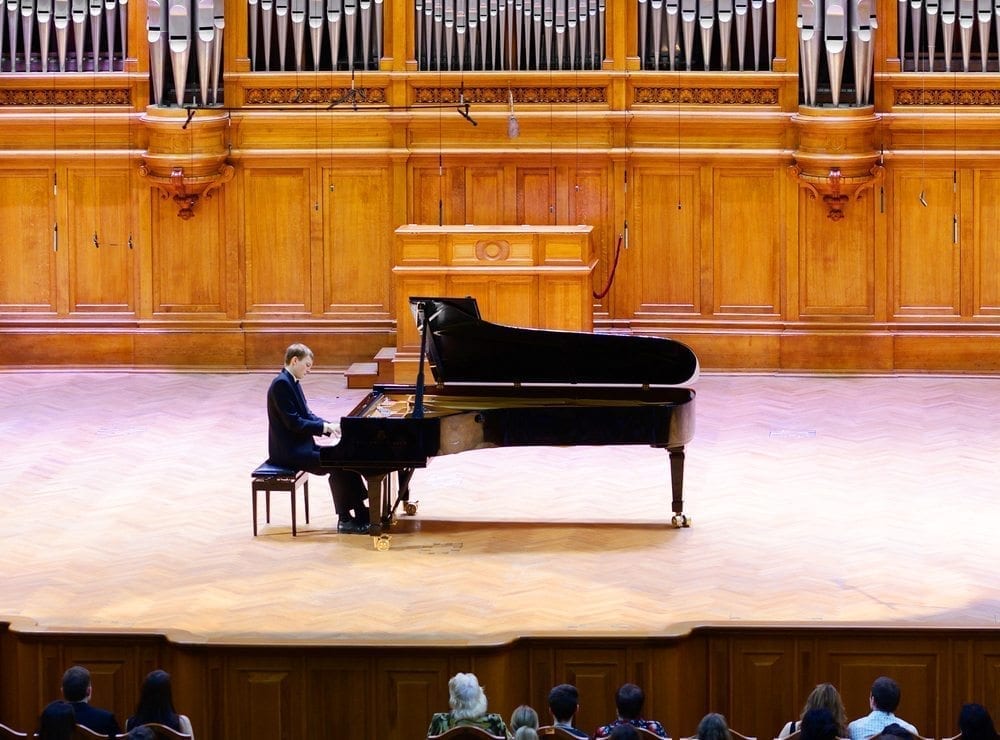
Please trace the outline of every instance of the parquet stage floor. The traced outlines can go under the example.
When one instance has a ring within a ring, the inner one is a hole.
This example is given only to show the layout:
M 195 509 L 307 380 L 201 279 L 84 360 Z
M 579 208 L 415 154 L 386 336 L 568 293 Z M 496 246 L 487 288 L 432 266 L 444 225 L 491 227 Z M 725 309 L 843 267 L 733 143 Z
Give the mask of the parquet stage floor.
M 522 635 L 657 635 L 683 632 L 692 625 L 728 623 L 990 627 L 1000 623 L 1000 595 L 994 578 L 1000 550 L 996 524 L 1000 517 L 1000 378 L 704 375 L 697 382 L 696 438 L 686 451 L 685 506 L 694 526 L 680 530 L 669 527 L 669 460 L 665 451 L 637 447 L 496 449 L 441 457 L 413 476 L 417 517 L 400 519 L 389 552 L 376 552 L 368 537 L 339 535 L 325 480 L 311 482 L 312 521 L 292 537 L 287 494 L 273 494 L 272 522 L 252 537 L 249 472 L 266 457 L 265 393 L 271 374 L 19 372 L 0 374 L 0 618 L 22 629 L 162 632 L 181 642 L 333 644 L 494 644 Z M 365 392 L 346 389 L 342 374 L 315 372 L 304 385 L 313 410 L 330 419 L 350 410 Z

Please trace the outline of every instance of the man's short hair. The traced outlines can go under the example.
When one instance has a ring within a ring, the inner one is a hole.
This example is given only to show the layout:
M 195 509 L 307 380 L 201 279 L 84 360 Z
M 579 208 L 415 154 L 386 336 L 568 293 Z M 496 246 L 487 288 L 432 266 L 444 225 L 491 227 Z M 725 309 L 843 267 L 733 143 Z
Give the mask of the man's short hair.
M 91 676 L 88 670 L 82 666 L 71 666 L 64 674 L 62 680 L 62 692 L 65 700 L 71 702 L 78 702 L 86 699 L 88 690 L 91 684 Z
M 889 712 L 894 712 L 899 704 L 901 691 L 897 683 L 893 679 L 883 676 L 876 679 L 872 685 L 871 694 L 876 709 L 880 711 Z
M 287 348 L 285 354 L 285 365 L 289 364 L 293 358 L 297 358 L 301 360 L 308 358 L 312 358 L 314 356 L 312 350 L 304 344 L 300 343 L 294 343 Z
M 624 719 L 636 719 L 640 717 L 644 701 L 644 692 L 639 686 L 629 683 L 625 683 L 619 688 L 616 694 L 616 706 L 620 717 Z
M 557 721 L 562 722 L 568 721 L 572 719 L 578 708 L 579 702 L 579 694 L 577 688 L 570 684 L 560 684 L 551 689 L 548 696 L 548 702 L 550 710 Z

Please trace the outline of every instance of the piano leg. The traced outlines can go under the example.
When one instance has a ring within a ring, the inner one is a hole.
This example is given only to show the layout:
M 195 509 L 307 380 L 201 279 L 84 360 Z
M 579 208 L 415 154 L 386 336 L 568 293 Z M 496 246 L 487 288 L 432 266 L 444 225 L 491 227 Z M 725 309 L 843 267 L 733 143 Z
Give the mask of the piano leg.
M 683 446 L 669 449 L 672 493 L 672 507 L 673 515 L 670 523 L 676 528 L 689 527 L 692 521 L 683 513 L 683 477 L 685 453 Z
M 412 477 L 414 470 L 413 468 L 405 468 L 397 471 L 398 494 L 392 508 L 393 514 L 400 504 L 402 504 L 405 514 L 412 516 L 416 514 L 419 502 L 409 500 L 409 483 Z

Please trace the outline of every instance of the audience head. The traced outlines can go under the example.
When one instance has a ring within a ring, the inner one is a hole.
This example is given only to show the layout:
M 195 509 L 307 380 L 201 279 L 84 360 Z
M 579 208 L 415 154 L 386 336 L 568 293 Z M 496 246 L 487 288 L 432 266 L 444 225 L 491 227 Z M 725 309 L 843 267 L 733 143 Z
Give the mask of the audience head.
M 608 737 L 612 740 L 639 740 L 639 736 L 635 727 L 629 724 L 624 724 L 615 726 L 614 728 Z
M 908 730 L 897 723 L 892 723 L 883 728 L 882 732 L 875 737 L 884 740 L 913 740 L 915 736 Z
M 452 709 L 452 715 L 456 720 L 480 718 L 486 714 L 488 705 L 486 696 L 475 675 L 471 673 L 458 673 L 449 680 L 449 702 Z
M 804 720 L 805 716 L 810 710 L 825 709 L 829 711 L 838 727 L 838 736 L 847 737 L 847 730 L 848 718 L 840 695 L 836 688 L 830 683 L 822 683 L 815 687 L 807 699 L 800 718 Z
M 539 737 L 535 728 L 527 726 L 520 726 L 513 734 L 514 740 L 539 740 Z
M 71 740 L 76 724 L 74 708 L 68 701 L 58 700 L 50 703 L 44 708 L 39 718 L 39 725 L 37 733 L 38 740 Z
M 616 694 L 616 705 L 619 717 L 623 719 L 636 719 L 641 716 L 644 700 L 644 692 L 639 686 L 629 683 L 625 683 L 619 688 Z
M 832 713 L 826 708 L 809 709 L 803 716 L 801 722 L 801 740 L 835 740 L 840 734 L 841 730 Z
M 513 711 L 510 721 L 510 730 L 513 732 L 522 727 L 537 729 L 539 725 L 539 720 L 538 715 L 534 709 L 527 705 L 520 705 Z
M 71 666 L 64 674 L 62 680 L 62 688 L 63 698 L 69 702 L 88 701 L 92 690 L 90 673 L 84 666 Z
M 893 679 L 883 676 L 876 679 L 872 685 L 871 696 L 873 708 L 885 712 L 894 712 L 899 705 L 900 697 L 900 689 L 897 683 Z
M 154 722 L 165 724 L 172 724 L 176 713 L 173 706 L 170 676 L 165 670 L 154 670 L 145 677 L 140 690 L 140 694 L 134 717 L 139 724 Z
M 710 713 L 701 720 L 698 726 L 696 735 L 699 740 L 731 740 L 729 729 L 724 716 L 717 713 Z
M 554 718 L 558 722 L 566 722 L 570 721 L 578 710 L 579 700 L 579 696 L 577 688 L 570 684 L 561 684 L 552 688 L 548 696 L 548 702 L 550 710 Z
M 962 740 L 997 740 L 997 733 L 992 718 L 984 706 L 974 703 L 967 703 L 962 706 L 958 720 Z

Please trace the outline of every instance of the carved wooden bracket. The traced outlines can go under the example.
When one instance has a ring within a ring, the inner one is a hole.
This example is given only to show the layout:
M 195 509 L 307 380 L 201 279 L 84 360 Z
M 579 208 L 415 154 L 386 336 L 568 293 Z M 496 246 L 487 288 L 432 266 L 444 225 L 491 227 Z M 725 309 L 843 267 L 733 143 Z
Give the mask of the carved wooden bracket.
M 209 198 L 215 190 L 233 179 L 236 170 L 232 165 L 224 164 L 217 174 L 206 176 L 185 176 L 183 167 L 175 167 L 167 178 L 153 173 L 147 165 L 143 164 L 139 168 L 139 174 L 150 181 L 151 185 L 159 191 L 162 199 L 172 198 L 179 206 L 178 216 L 187 221 L 194 216 L 194 207 L 202 197 Z
M 814 199 L 821 199 L 828 207 L 827 217 L 834 221 L 840 221 L 844 216 L 843 208 L 852 199 L 859 200 L 864 192 L 881 183 L 884 176 L 884 167 L 879 164 L 873 165 L 867 174 L 853 177 L 844 177 L 839 167 L 832 167 L 826 176 L 807 175 L 797 163 L 789 168 L 790 173 L 796 178 L 800 186 Z
M 142 163 L 139 167 L 139 174 L 150 182 L 151 186 L 160 192 L 162 199 L 173 199 L 179 206 L 178 216 L 185 220 L 193 218 L 195 205 L 234 178 L 235 168 L 228 162 L 229 150 L 228 137 L 230 121 L 227 114 L 207 109 L 165 109 L 150 107 L 141 119 L 148 133 L 148 149 L 142 153 Z

